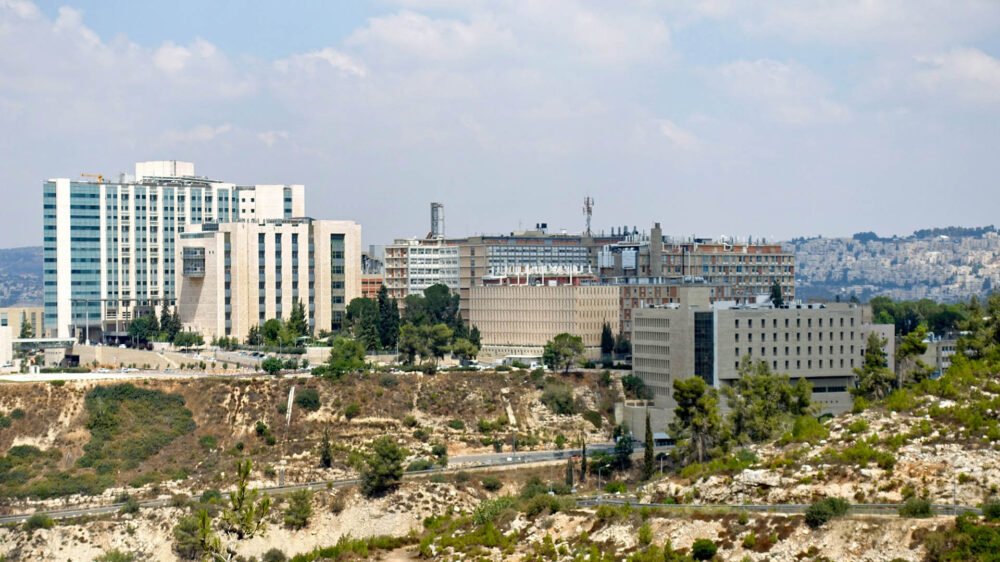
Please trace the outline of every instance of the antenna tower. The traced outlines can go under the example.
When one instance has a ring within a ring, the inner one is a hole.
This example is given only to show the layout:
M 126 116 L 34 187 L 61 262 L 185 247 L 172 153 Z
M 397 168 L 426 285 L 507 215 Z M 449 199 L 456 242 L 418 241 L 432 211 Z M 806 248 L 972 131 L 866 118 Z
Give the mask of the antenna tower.
M 590 196 L 586 196 L 584 201 L 583 212 L 586 218 L 586 233 L 589 237 L 591 234 L 591 220 L 593 211 L 594 201 Z

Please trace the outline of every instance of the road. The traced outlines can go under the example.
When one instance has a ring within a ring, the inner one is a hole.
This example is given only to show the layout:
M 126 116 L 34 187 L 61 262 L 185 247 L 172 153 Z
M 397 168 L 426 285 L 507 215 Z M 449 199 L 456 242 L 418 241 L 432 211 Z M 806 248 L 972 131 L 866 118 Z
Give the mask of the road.
M 544 451 L 517 452 L 516 457 L 511 454 L 497 453 L 458 456 L 449 458 L 451 466 L 420 471 L 406 472 L 404 479 L 418 478 L 437 473 L 451 473 L 461 471 L 471 471 L 520 465 L 549 462 L 579 454 L 579 450 L 552 450 Z M 59 519 L 110 514 L 118 511 L 123 504 L 115 503 L 110 505 L 68 508 L 55 510 L 41 511 L 54 519 Z M 264 492 L 270 494 L 281 494 L 303 489 L 321 490 L 330 487 L 340 487 L 358 484 L 358 479 L 327 480 L 289 485 L 259 488 Z M 23 522 L 34 513 L 0 515 L 0 524 Z M 151 508 L 166 506 L 170 500 L 166 499 L 139 500 L 140 507 Z M 588 453 L 613 448 L 613 444 L 603 443 L 588 446 Z

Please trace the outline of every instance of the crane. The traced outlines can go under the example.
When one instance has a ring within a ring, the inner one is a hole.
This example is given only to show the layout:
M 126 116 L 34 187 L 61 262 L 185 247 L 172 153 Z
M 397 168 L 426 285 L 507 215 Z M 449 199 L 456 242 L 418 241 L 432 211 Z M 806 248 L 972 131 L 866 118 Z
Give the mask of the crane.
M 95 178 L 97 179 L 97 183 L 103 183 L 104 177 L 102 174 L 95 174 L 81 173 L 80 175 L 83 177 L 90 177 Z

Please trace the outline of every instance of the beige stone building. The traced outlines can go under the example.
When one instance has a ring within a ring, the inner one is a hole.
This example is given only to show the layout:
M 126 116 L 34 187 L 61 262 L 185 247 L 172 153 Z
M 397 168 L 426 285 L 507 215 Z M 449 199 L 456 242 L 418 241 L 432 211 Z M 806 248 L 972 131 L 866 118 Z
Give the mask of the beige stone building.
M 854 384 L 853 369 L 862 365 L 867 335 L 874 330 L 882 334 L 893 327 L 872 324 L 869 306 L 844 303 L 816 304 L 793 304 L 774 309 L 770 304 L 747 305 L 719 302 L 711 303 L 709 287 L 680 287 L 678 303 L 635 311 L 633 334 L 633 371 L 653 390 L 657 407 L 672 411 L 676 404 L 672 397 L 674 380 L 698 376 L 717 389 L 730 384 L 739 377 L 738 366 L 744 356 L 765 361 L 774 371 L 787 374 L 793 379 L 804 378 L 813 384 L 813 399 L 820 404 L 823 412 L 840 413 L 850 408 L 853 401 L 848 389 Z M 886 349 L 891 367 L 894 348 L 890 337 Z
M 481 334 L 481 357 L 494 358 L 513 356 L 528 358 L 541 357 L 545 343 L 559 333 L 568 333 L 582 337 L 589 358 L 594 359 L 600 357 L 600 337 L 603 324 L 608 323 L 616 334 L 619 305 L 619 291 L 617 287 L 590 285 L 490 285 L 470 287 L 468 304 L 471 325 L 477 327 Z
M 361 295 L 361 226 L 351 221 L 319 220 L 304 218 L 195 225 L 178 236 L 178 311 L 185 329 L 200 332 L 207 338 L 226 336 L 244 339 L 252 326 L 258 326 L 272 318 L 289 318 L 296 297 L 303 303 L 310 328 L 314 331 L 339 329 L 348 302 Z
M 18 338 L 20 334 L 21 330 L 22 319 L 25 319 L 31 324 L 33 329 L 34 337 L 42 337 L 46 335 L 43 327 L 44 315 L 44 308 L 40 306 L 38 307 L 8 307 L 0 308 L 0 327 L 11 326 L 13 337 Z

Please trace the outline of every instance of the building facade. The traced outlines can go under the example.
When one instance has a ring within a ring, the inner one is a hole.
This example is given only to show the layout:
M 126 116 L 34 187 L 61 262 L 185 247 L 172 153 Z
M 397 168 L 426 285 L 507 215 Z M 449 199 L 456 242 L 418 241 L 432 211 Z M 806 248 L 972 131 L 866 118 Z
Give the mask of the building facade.
M 482 344 L 480 355 L 488 358 L 510 357 L 541 358 L 544 344 L 560 333 L 568 333 L 582 337 L 588 358 L 595 359 L 600 356 L 600 338 L 603 326 L 606 322 L 614 328 L 618 312 L 618 291 L 616 287 L 593 285 L 545 285 L 499 284 L 470 287 L 468 307 L 471 324 L 480 330 Z
M 240 186 L 194 175 L 194 164 L 177 161 L 137 162 L 134 177 L 122 173 L 115 181 L 97 176 L 94 181 L 76 181 L 64 178 L 43 182 L 43 233 L 44 328 L 57 337 L 86 337 L 96 339 L 108 331 L 121 336 L 127 323 L 135 316 L 156 312 L 160 306 L 176 305 L 176 236 L 192 225 L 213 222 L 223 223 L 245 219 L 280 219 L 304 215 L 304 187 L 300 185 L 268 185 Z
M 44 307 L 5 307 L 0 309 L 0 327 L 11 326 L 13 337 L 17 339 L 20 335 L 22 327 L 22 320 L 26 320 L 32 327 L 34 337 L 45 337 L 47 334 L 44 328 Z
M 261 325 L 271 318 L 288 319 L 297 298 L 303 304 L 310 329 L 333 331 L 340 329 L 347 303 L 361 295 L 361 227 L 353 221 L 290 219 L 193 225 L 178 237 L 177 260 L 182 266 L 178 279 L 178 311 L 185 329 L 201 333 L 207 338 L 224 336 L 245 339 L 251 327 Z
M 824 412 L 839 413 L 851 408 L 853 400 L 849 390 L 854 380 L 853 369 L 861 366 L 868 336 L 874 330 L 882 335 L 889 326 L 872 325 L 870 307 L 846 303 L 828 304 L 792 304 L 778 309 L 767 304 L 749 305 L 710 301 L 710 290 L 705 287 L 685 287 L 680 289 L 678 303 L 635 311 L 633 334 L 633 370 L 653 391 L 657 407 L 671 410 L 676 406 L 672 397 L 674 380 L 698 376 L 717 389 L 732 384 L 739 376 L 739 364 L 743 357 L 765 361 L 774 372 L 786 373 L 793 379 L 804 378 L 813 384 L 813 397 Z M 890 338 L 887 350 L 891 369 L 894 349 Z
M 389 296 L 401 301 L 408 295 L 413 294 L 422 295 L 425 289 L 435 284 L 443 284 L 453 291 L 457 291 L 459 287 L 459 244 L 463 241 L 440 238 L 428 238 L 426 239 L 398 239 L 385 247 L 385 273 L 384 280 Z

